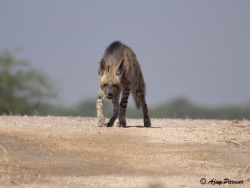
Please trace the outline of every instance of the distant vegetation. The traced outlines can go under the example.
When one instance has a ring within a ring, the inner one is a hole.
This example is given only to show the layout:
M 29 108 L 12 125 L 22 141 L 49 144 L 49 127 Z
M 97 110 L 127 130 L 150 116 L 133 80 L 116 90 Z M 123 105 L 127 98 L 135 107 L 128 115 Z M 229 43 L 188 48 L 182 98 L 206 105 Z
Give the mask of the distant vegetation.
M 200 105 L 196 105 L 192 103 L 189 100 L 181 98 L 180 99 L 176 99 L 164 104 L 151 109 L 151 116 L 157 118 L 180 118 L 201 119 L 231 119 L 229 120 L 238 119 L 250 119 L 250 104 L 243 106 L 229 106 L 231 105 L 226 106 L 214 107 L 215 108 L 202 106 Z
M 48 100 L 52 98 L 56 95 L 52 84 L 50 80 L 43 74 L 39 71 L 32 68 L 28 62 L 24 61 L 16 60 L 10 53 L 6 52 L 0 55 L 0 114 L 5 114 L 9 115 L 16 114 L 33 114 L 45 105 Z
M 208 107 L 195 105 L 186 99 L 180 98 L 155 107 L 149 107 L 149 113 L 152 118 L 179 118 L 184 119 L 188 118 L 193 119 L 224 119 L 233 120 L 250 119 L 250 104 L 243 106 L 226 106 L 210 108 Z M 66 108 L 67 107 L 58 107 L 52 106 L 45 109 L 40 115 L 45 115 L 50 114 L 48 115 L 71 116 L 85 116 L 96 117 L 96 100 L 88 100 L 80 103 L 78 105 Z M 142 111 L 137 109 L 131 105 L 127 111 L 127 118 L 142 118 Z M 104 114 L 108 117 L 112 116 L 113 109 L 111 101 L 107 100 L 104 104 Z
M 24 61 L 17 60 L 9 53 L 0 54 L 0 115 L 4 114 L 9 115 L 44 115 L 67 116 L 85 116 L 96 117 L 96 99 L 85 100 L 71 107 L 66 107 L 62 105 L 56 105 L 49 102 L 51 99 L 55 98 L 56 94 L 54 85 L 50 79 L 40 71 L 33 69 L 30 64 Z M 188 100 L 183 98 L 180 98 L 155 107 L 149 107 L 149 113 L 152 118 L 176 118 L 207 119 L 250 119 L 250 103 L 243 106 L 224 106 L 211 108 L 194 104 Z M 137 109 L 133 106 L 127 109 L 127 118 L 142 118 L 142 111 Z M 113 110 L 112 104 L 109 100 L 104 103 L 104 113 L 107 117 L 111 117 Z

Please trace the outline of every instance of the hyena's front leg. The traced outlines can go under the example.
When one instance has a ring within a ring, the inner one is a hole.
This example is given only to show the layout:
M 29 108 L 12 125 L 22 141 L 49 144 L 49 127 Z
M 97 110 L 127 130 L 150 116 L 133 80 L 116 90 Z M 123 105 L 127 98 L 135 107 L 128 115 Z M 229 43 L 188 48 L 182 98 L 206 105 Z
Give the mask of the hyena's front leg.
M 112 102 L 114 106 L 113 116 L 111 118 L 107 124 L 107 127 L 112 127 L 114 123 L 114 122 L 118 116 L 119 112 L 119 99 L 120 93 L 119 89 L 114 97 L 113 96 Z
M 119 121 L 119 122 L 118 126 L 122 127 L 126 127 L 126 111 L 128 100 L 128 99 L 130 92 L 130 88 L 128 84 L 126 87 L 124 87 L 121 100 L 120 105 Z
M 105 99 L 106 98 L 104 93 L 102 89 L 100 87 L 98 97 L 96 105 L 97 113 L 98 122 L 98 126 L 101 127 L 105 125 L 105 119 L 103 113 L 103 102 Z

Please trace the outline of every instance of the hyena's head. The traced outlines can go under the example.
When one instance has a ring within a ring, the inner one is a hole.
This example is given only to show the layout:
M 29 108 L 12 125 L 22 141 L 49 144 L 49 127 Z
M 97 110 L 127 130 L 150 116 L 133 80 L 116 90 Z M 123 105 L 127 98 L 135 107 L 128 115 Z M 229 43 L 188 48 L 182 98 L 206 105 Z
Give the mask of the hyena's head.
M 113 65 L 111 66 L 106 63 L 105 59 L 102 59 L 99 65 L 98 70 L 98 75 L 100 75 L 100 86 L 101 88 L 104 92 L 105 96 L 109 99 L 111 99 L 118 94 L 121 89 L 121 80 L 123 72 L 123 59 L 119 62 L 117 66 Z

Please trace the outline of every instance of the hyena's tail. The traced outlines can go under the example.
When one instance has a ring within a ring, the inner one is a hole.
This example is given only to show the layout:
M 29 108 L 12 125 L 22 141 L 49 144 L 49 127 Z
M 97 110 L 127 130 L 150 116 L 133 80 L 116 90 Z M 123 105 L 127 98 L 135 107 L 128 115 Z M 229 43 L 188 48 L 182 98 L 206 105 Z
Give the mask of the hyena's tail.
M 145 84 L 142 73 L 140 73 L 140 76 L 138 80 L 134 86 L 132 90 L 133 97 L 135 102 L 136 107 L 139 109 L 142 105 L 142 101 L 145 100 L 145 95 L 146 89 Z

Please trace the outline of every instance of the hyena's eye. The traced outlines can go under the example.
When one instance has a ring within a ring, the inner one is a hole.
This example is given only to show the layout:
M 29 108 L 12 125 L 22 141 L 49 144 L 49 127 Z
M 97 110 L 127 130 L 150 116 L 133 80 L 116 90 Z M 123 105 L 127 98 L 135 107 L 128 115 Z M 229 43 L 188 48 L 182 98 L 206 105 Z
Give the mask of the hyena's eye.
M 119 86 L 117 84 L 113 84 L 113 87 L 116 88 Z
M 103 84 L 103 87 L 107 87 L 107 84 Z

